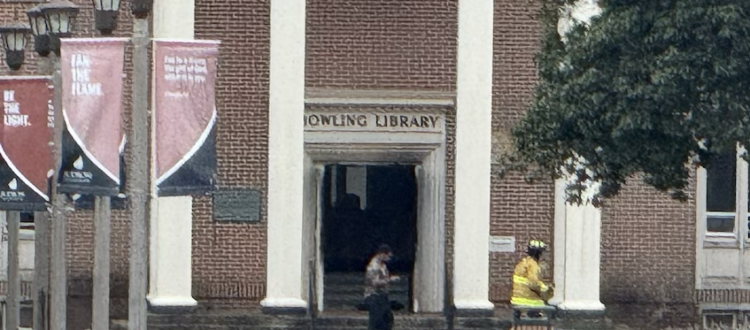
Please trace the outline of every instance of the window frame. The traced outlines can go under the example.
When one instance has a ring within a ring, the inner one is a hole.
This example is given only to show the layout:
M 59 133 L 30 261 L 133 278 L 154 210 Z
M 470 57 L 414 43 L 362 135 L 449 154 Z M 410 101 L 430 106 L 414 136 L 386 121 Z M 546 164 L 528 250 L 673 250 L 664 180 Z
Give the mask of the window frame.
M 742 157 L 746 150 L 742 147 L 738 147 L 736 152 L 735 199 L 735 212 L 709 212 L 707 209 L 707 200 L 708 173 L 706 168 L 700 167 L 697 170 L 697 198 L 696 203 L 699 222 L 701 222 L 698 227 L 702 229 L 703 246 L 707 247 L 737 247 L 744 249 L 746 243 L 750 243 L 750 237 L 748 237 L 748 226 L 750 222 L 748 209 L 750 205 L 750 201 L 748 201 L 748 176 L 748 164 Z M 709 232 L 707 228 L 709 216 L 727 217 L 731 215 L 734 217 L 734 228 L 733 232 Z

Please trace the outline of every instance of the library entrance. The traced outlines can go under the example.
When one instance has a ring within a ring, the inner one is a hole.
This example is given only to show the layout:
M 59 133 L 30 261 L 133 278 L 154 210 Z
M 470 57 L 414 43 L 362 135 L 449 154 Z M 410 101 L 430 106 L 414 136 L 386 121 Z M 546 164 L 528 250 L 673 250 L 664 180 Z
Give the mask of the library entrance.
M 392 248 L 394 256 L 387 266 L 391 274 L 399 276 L 401 280 L 391 283 L 389 293 L 390 299 L 408 307 L 411 300 L 410 280 L 413 274 L 417 240 L 417 194 L 415 166 L 398 164 L 358 164 L 354 165 L 335 164 L 325 166 L 323 182 L 323 199 L 318 203 L 322 209 L 321 250 L 323 262 L 324 290 L 324 305 L 326 309 L 348 310 L 362 302 L 363 287 L 365 268 L 374 251 L 382 244 L 387 244 Z
M 308 112 L 305 121 L 305 172 L 303 238 L 303 286 L 308 288 L 304 295 L 318 311 L 354 310 L 363 299 L 365 271 L 368 261 L 380 244 L 389 244 L 395 256 L 388 265 L 389 271 L 403 280 L 391 283 L 389 297 L 404 305 L 406 310 L 413 312 L 442 312 L 446 302 L 445 244 L 445 144 L 443 114 L 407 114 L 391 115 L 368 113 L 341 114 L 315 113 Z M 353 118 L 354 126 L 322 126 L 323 119 L 327 117 Z M 392 125 L 385 127 L 377 125 L 378 118 L 399 118 L 396 122 L 419 123 L 419 127 Z

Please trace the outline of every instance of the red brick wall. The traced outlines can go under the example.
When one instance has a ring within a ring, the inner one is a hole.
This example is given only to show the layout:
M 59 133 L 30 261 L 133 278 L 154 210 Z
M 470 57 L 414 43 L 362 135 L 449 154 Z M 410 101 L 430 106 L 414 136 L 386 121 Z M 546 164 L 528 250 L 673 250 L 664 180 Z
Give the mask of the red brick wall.
M 695 245 L 696 240 L 695 205 L 692 193 L 688 202 L 682 203 L 672 200 L 669 196 L 633 179 L 629 185 L 625 186 L 620 195 L 607 203 L 602 213 L 601 280 L 601 294 L 603 303 L 612 302 L 665 302 L 692 303 L 695 284 Z M 694 187 L 687 190 L 693 192 Z
M 490 234 L 494 236 L 514 236 L 516 240 L 515 253 L 506 253 L 496 252 L 490 254 L 490 299 L 494 301 L 508 301 L 510 297 L 510 290 L 511 276 L 516 263 L 524 256 L 527 244 L 530 239 L 540 239 L 546 242 L 549 246 L 553 246 L 554 218 L 554 185 L 550 182 L 541 182 L 534 184 L 525 183 L 520 175 L 514 174 L 509 174 L 502 178 L 493 174 L 492 183 L 491 208 L 491 229 Z M 552 253 L 551 248 L 548 253 L 544 254 L 542 260 L 549 265 L 549 272 L 544 273 L 546 278 L 551 279 Z
M 536 71 L 534 61 L 534 55 L 538 48 L 540 27 L 535 17 L 537 13 L 536 1 L 526 0 L 495 1 L 494 24 L 493 102 L 493 130 L 498 134 L 507 134 L 512 126 L 522 117 L 528 107 L 536 80 Z M 530 238 L 541 239 L 552 245 L 554 206 L 554 186 L 551 181 L 540 182 L 533 184 L 525 183 L 520 173 L 508 173 L 504 176 L 498 175 L 498 167 L 494 165 L 491 183 L 491 235 L 504 236 L 514 236 L 516 240 L 516 253 L 490 253 L 490 299 L 494 301 L 508 301 L 510 296 L 510 278 L 515 264 L 524 254 L 526 244 Z M 544 256 L 551 263 L 551 252 Z
M 307 5 L 307 49 L 306 86 L 319 88 L 376 89 L 455 90 L 456 27 L 457 21 L 456 0 L 308 0 Z
M 219 113 L 217 129 L 217 159 L 220 188 L 239 187 L 259 190 L 262 196 L 261 222 L 253 224 L 229 223 L 217 223 L 212 221 L 210 197 L 199 197 L 194 199 L 193 218 L 193 295 L 200 300 L 215 298 L 234 298 L 232 305 L 264 297 L 266 241 L 266 211 L 265 206 L 267 178 L 268 128 L 269 24 L 270 1 L 252 1 L 244 2 L 241 10 L 236 9 L 238 1 L 224 0 L 195 0 L 195 38 L 200 39 L 210 39 L 221 40 L 216 100 Z
M 495 1 L 494 32 L 493 95 L 493 128 L 510 127 L 521 118 L 529 106 L 533 89 L 537 82 L 534 56 L 539 48 L 540 27 L 536 17 L 537 13 L 536 0 L 503 0 Z

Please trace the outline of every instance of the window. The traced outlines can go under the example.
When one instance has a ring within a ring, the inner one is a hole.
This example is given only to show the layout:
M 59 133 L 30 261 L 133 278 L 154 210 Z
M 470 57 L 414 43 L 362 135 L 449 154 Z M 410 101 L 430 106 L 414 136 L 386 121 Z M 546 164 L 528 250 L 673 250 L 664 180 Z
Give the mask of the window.
M 736 219 L 738 218 L 736 206 L 737 194 L 737 161 L 736 153 L 733 153 L 719 156 L 711 165 L 706 168 L 706 224 L 707 236 L 724 237 L 736 237 L 737 232 Z
M 705 207 L 704 214 L 706 240 L 735 240 L 740 237 L 750 238 L 748 215 L 750 204 L 748 200 L 748 183 L 747 164 L 736 152 L 719 156 L 713 161 L 711 165 L 705 168 Z
M 741 158 L 744 149 L 740 148 L 735 152 L 719 156 L 708 167 L 698 169 L 696 184 L 696 289 L 731 289 L 750 289 L 750 252 L 750 243 L 748 217 L 748 176 L 748 163 Z M 745 321 L 741 317 L 737 322 Z

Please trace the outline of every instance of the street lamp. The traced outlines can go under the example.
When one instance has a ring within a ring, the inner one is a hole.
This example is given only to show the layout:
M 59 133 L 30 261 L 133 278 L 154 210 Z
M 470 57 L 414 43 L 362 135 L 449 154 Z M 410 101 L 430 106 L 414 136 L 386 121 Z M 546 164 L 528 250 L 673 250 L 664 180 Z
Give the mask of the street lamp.
M 26 40 L 27 35 L 30 30 L 29 26 L 22 24 L 14 24 L 0 27 L 0 33 L 5 51 L 6 57 L 6 62 L 10 69 L 14 71 L 20 69 L 24 61 L 24 48 L 26 44 Z
M 119 8 L 120 6 L 120 0 L 93 0 L 95 11 L 95 27 L 104 35 L 110 35 L 116 27 Z
M 30 23 L 32 33 L 34 36 L 34 50 L 41 56 L 46 57 L 50 53 L 49 36 L 47 32 L 47 25 L 45 17 L 38 6 L 34 6 L 26 12 Z
M 55 1 L 38 6 L 41 12 L 45 18 L 47 29 L 50 39 L 50 48 L 56 55 L 60 56 L 60 38 L 71 36 L 71 29 L 74 20 L 79 11 L 78 6 L 69 1 Z

